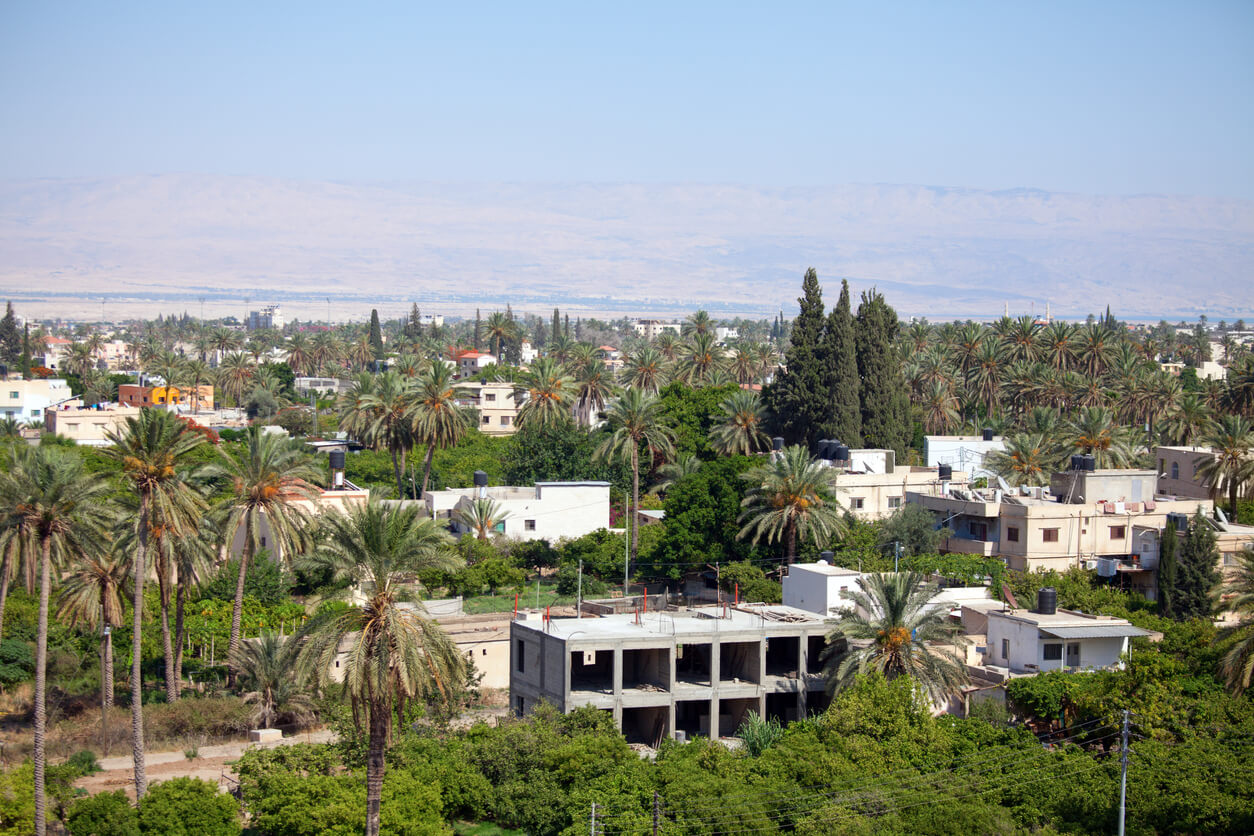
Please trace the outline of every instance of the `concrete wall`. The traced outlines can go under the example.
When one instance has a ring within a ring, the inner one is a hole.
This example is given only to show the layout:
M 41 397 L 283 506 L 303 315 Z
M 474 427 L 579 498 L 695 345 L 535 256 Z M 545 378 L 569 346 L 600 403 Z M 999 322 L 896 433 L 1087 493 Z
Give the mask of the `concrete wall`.
M 48 431 L 70 439 L 85 446 L 107 446 L 109 443 L 106 437 L 107 432 L 121 430 L 125 425 L 127 418 L 138 417 L 140 409 L 136 407 L 127 407 L 116 406 L 105 409 L 81 408 L 81 407 L 66 409 L 57 408 L 45 410 L 45 427 Z
M 64 379 L 54 378 L 23 380 L 17 379 L 0 381 L 0 417 L 10 417 L 18 421 L 40 420 L 44 419 L 44 410 L 53 404 L 65 401 L 73 397 L 69 385 Z
M 841 597 L 841 590 L 858 591 L 858 573 L 835 575 L 830 573 L 830 567 L 814 567 L 798 564 L 789 567 L 787 576 L 783 577 L 783 604 L 825 616 L 832 614 L 832 610 L 845 611 L 852 609 L 853 603 Z
M 982 436 L 924 436 L 924 459 L 927 467 L 936 467 L 942 464 L 950 465 L 956 470 L 971 472 L 984 466 L 987 455 L 992 452 L 1004 450 L 1004 438 L 996 437 L 990 441 L 984 441 Z
M 1117 666 L 1128 645 L 1127 637 L 1066 640 L 1043 636 L 1037 626 L 989 613 L 987 631 L 989 663 L 999 666 L 1004 666 L 1017 673 L 1037 671 L 1060 670 L 1067 666 L 1067 645 L 1079 644 L 1080 650 L 1078 668 L 1101 668 Z M 1056 660 L 1044 659 L 1046 645 L 1060 646 L 1060 658 Z M 1010 656 L 1008 661 L 1002 654 L 1002 639 L 1009 639 Z
M 1158 447 L 1155 452 L 1155 462 L 1158 474 L 1158 483 L 1160 494 L 1206 499 L 1210 497 L 1210 487 L 1198 474 L 1199 465 L 1214 456 L 1210 448 Z

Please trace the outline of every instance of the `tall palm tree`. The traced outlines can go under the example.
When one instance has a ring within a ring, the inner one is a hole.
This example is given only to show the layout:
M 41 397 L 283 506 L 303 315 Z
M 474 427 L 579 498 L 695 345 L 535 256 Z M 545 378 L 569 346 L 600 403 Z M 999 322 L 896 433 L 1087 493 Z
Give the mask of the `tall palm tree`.
M 798 541 L 811 536 L 822 544 L 843 534 L 845 527 L 843 510 L 836 499 L 834 487 L 834 471 L 813 460 L 804 446 L 796 445 L 787 448 L 770 462 L 744 473 L 741 477 L 753 485 L 743 501 L 740 521 L 743 525 L 737 536 L 741 539 L 749 537 L 754 544 L 764 539 L 769 543 L 782 542 L 785 549 L 785 559 L 789 564 L 796 560 Z
M 1017 362 L 1035 362 L 1040 356 L 1040 346 L 1039 339 L 1041 328 L 1030 316 L 1020 316 L 1015 319 L 1004 336 L 1002 342 L 1007 354 L 1007 360 L 1012 363 Z
M 1071 452 L 1089 454 L 1095 457 L 1099 468 L 1126 467 L 1134 459 L 1126 430 L 1116 420 L 1112 412 L 1104 407 L 1086 407 L 1081 409 L 1063 430 L 1064 442 Z
M 225 356 L 220 363 L 218 373 L 218 384 L 224 393 L 232 398 L 235 404 L 241 404 L 253 378 L 256 371 L 256 365 L 248 355 L 241 352 L 234 352 Z
M 286 361 L 288 365 L 297 376 L 306 376 L 312 367 L 313 363 L 312 346 L 309 336 L 302 332 L 298 332 L 288 338 L 286 349 L 287 356 Z
M 1040 337 L 1040 348 L 1042 358 L 1055 369 L 1066 372 L 1071 367 L 1074 361 L 1076 346 L 1076 326 L 1070 323 L 1057 321 L 1047 324 L 1042 331 Z
M 441 362 L 433 364 L 417 379 L 411 400 L 412 406 L 410 413 L 411 429 L 415 442 L 426 445 L 424 460 L 422 486 L 420 496 L 427 491 L 435 450 L 456 446 L 471 428 L 472 424 L 469 412 L 458 404 L 459 390 L 455 384 L 451 367 Z
M 124 614 L 123 595 L 130 568 L 125 554 L 120 550 L 97 550 L 83 554 L 79 559 L 73 562 L 64 578 L 59 597 L 58 617 L 73 628 L 83 623 L 101 635 L 101 708 L 106 711 L 114 705 L 114 681 L 112 629 L 122 626 Z
M 739 384 L 743 385 L 752 383 L 759 378 L 759 363 L 758 346 L 752 343 L 741 343 L 734 348 L 732 356 L 728 364 L 728 370 Z
M 696 334 L 713 334 L 714 328 L 714 324 L 708 312 L 704 310 L 698 310 L 686 318 L 681 327 L 682 335 L 689 336 Z
M 89 371 L 95 369 L 95 363 L 91 347 L 85 343 L 72 343 L 62 364 L 63 370 L 67 373 L 81 378 Z
M 238 672 L 238 680 L 243 692 L 243 701 L 254 706 L 250 720 L 260 728 L 269 728 L 280 717 L 285 716 L 305 722 L 316 716 L 316 705 L 304 682 L 291 674 L 297 662 L 298 645 L 274 633 L 266 633 L 243 644 L 231 662 Z
M 185 362 L 183 369 L 185 383 L 190 389 L 190 396 L 193 414 L 199 413 L 201 399 L 200 394 L 200 387 L 212 380 L 212 372 L 207 363 L 199 359 L 193 359 Z M 210 406 L 214 404 L 211 397 Z
M 1103 375 L 1113 359 L 1115 347 L 1117 341 L 1114 332 L 1104 324 L 1090 324 L 1080 329 L 1076 338 L 1076 352 L 1080 368 L 1088 377 L 1095 379 Z
M 143 409 L 137 417 L 128 419 L 123 427 L 105 434 L 111 445 L 103 452 L 121 466 L 122 476 L 138 499 L 138 514 L 135 521 L 136 541 L 135 554 L 132 564 L 132 648 L 142 648 L 143 589 L 147 578 L 147 554 L 153 519 L 161 519 L 165 525 L 178 526 L 199 516 L 205 508 L 205 501 L 181 476 L 180 471 L 188 466 L 191 455 L 206 439 L 165 410 Z M 136 792 L 141 799 L 146 790 L 146 772 L 144 754 L 141 653 L 134 652 L 131 671 L 132 743 Z
M 244 586 L 249 562 L 262 548 L 269 548 L 272 554 L 285 556 L 290 560 L 310 543 L 310 514 L 303 503 L 316 502 L 320 490 L 312 483 L 319 475 L 302 449 L 283 438 L 261 432 L 255 425 L 247 430 L 247 448 L 239 456 L 224 450 L 221 462 L 210 466 L 209 474 L 225 479 L 233 486 L 234 498 L 223 507 L 222 531 L 229 545 L 242 534 L 242 544 L 233 607 L 228 656 L 234 658 L 240 646 Z M 233 664 L 228 664 L 228 677 L 233 684 L 235 671 Z M 262 543 L 266 531 L 271 542 Z
M 458 508 L 455 515 L 457 523 L 473 532 L 478 540 L 488 541 L 498 525 L 503 525 L 510 515 L 499 503 L 489 498 L 476 498 L 467 504 Z
M 985 339 L 978 346 L 968 373 L 970 382 L 985 408 L 988 416 L 997 412 L 998 402 L 1004 370 L 1006 354 L 1000 343 L 990 339 Z
M 1054 446 L 1050 444 L 1045 435 L 1030 432 L 1013 435 L 1005 439 L 1005 446 L 1003 450 L 990 453 L 985 460 L 985 467 L 1005 480 L 1012 486 L 1040 486 L 1048 484 L 1051 475 L 1059 463 L 1059 457 Z
M 739 390 L 720 402 L 721 420 L 710 428 L 709 434 L 711 445 L 721 455 L 748 455 L 768 449 L 769 440 L 765 431 L 766 410 L 758 394 L 748 390 Z
M 8 499 L 0 510 L 2 527 L 22 529 L 38 549 L 40 566 L 35 669 L 34 713 L 35 832 L 39 836 L 46 834 L 46 674 L 49 607 L 52 562 L 66 563 L 75 556 L 90 553 L 96 543 L 103 539 L 108 513 L 106 498 L 109 488 L 104 480 L 88 474 L 77 456 L 47 448 L 38 448 L 21 457 L 13 471 L 1 475 L 0 495 Z
M 484 332 L 489 340 L 489 344 L 492 349 L 492 354 L 497 357 L 497 363 L 502 362 L 502 350 L 504 342 L 513 337 L 516 329 L 515 324 L 506 314 L 500 311 L 494 311 L 484 323 Z
M 320 374 L 325 373 L 327 368 L 337 365 L 340 361 L 343 351 L 340 341 L 333 332 L 327 331 L 317 332 L 313 338 L 310 351 L 311 359 L 315 370 Z
M 575 414 L 580 423 L 588 427 L 592 426 L 595 416 L 605 410 L 606 405 L 614 390 L 612 374 L 599 358 L 596 363 L 586 365 L 576 376 Z
M 680 345 L 676 368 L 676 376 L 691 386 L 703 386 L 712 384 L 716 372 L 723 368 L 724 362 L 721 349 L 719 348 L 712 332 L 694 332 L 691 336 Z
M 412 413 L 415 403 L 415 392 L 410 380 L 390 370 L 378 376 L 370 391 L 361 400 L 357 407 L 364 411 L 367 424 L 365 438 L 372 446 L 385 448 L 391 456 L 398 499 L 404 499 L 403 475 L 406 457 L 415 442 Z
M 360 371 L 365 371 L 376 357 L 368 335 L 363 335 L 349 345 L 345 353 L 346 358 Z
M 653 345 L 646 344 L 628 354 L 621 372 L 621 381 L 625 386 L 655 393 L 665 385 L 667 380 L 667 361 L 663 354 Z
M 540 358 L 519 378 L 515 388 L 515 403 L 522 402 L 517 418 L 519 426 L 533 425 L 546 426 L 567 421 L 570 417 L 570 409 L 576 395 L 575 381 L 564 365 L 551 358 Z
M 657 396 L 635 389 L 626 389 L 607 414 L 607 424 L 611 434 L 597 449 L 596 456 L 601 459 L 621 458 L 627 460 L 632 470 L 632 508 L 638 511 L 640 492 L 639 486 L 640 450 L 642 444 L 650 454 L 670 458 L 673 453 L 674 438 L 670 428 L 663 424 L 661 404 Z M 630 562 L 635 563 L 638 553 L 638 526 L 629 514 L 626 521 L 630 531 Z
M 1206 401 L 1196 393 L 1190 392 L 1182 395 L 1175 409 L 1168 414 L 1165 428 L 1168 439 L 1173 443 L 1186 446 L 1193 446 L 1212 425 L 1212 411 Z
M 457 694 L 465 678 L 465 663 L 459 650 L 435 622 L 426 616 L 415 590 L 401 581 L 429 568 L 454 569 L 460 562 L 451 549 L 448 536 L 433 520 L 420 518 L 418 507 L 386 507 L 373 497 L 367 504 L 327 518 L 328 539 L 312 558 L 314 563 L 331 569 L 337 578 L 355 582 L 368 598 L 360 607 L 326 613 L 309 620 L 295 639 L 300 647 L 300 670 L 330 687 L 330 673 L 337 658 L 342 659 L 342 691 L 352 702 L 354 718 L 368 731 L 366 836 L 379 836 L 381 792 L 385 769 L 385 752 L 394 716 L 401 718 L 408 700 L 448 701 Z
M 957 408 L 957 400 L 954 396 L 951 387 L 939 380 L 935 380 L 928 384 L 920 404 L 924 427 L 927 433 L 934 435 L 944 433 L 960 421 Z
M 213 350 L 222 358 L 233 352 L 237 351 L 244 345 L 240 334 L 224 327 L 218 327 L 213 330 L 210 337 L 210 344 Z
M 1239 415 L 1223 415 L 1202 438 L 1203 445 L 1212 449 L 1212 455 L 1199 458 L 1198 474 L 1210 487 L 1213 499 L 1226 490 L 1228 499 L 1228 513 L 1232 519 L 1236 519 L 1238 497 L 1254 479 L 1254 426 L 1249 419 Z
M 666 330 L 659 334 L 653 341 L 653 345 L 663 356 L 667 361 L 672 362 L 677 361 L 680 342 L 676 334 L 669 330 Z
M 829 692 L 837 692 L 851 685 L 860 674 L 876 670 L 890 680 L 906 675 L 919 684 L 936 704 L 942 704 L 968 681 L 964 661 L 953 648 L 960 643 L 965 643 L 956 626 L 950 624 L 945 609 L 927 605 L 938 589 L 919 572 L 864 575 L 858 582 L 861 591 L 841 593 L 854 604 L 838 620 L 822 656 Z
M 1234 632 L 1237 637 L 1220 661 L 1220 673 L 1228 687 L 1238 696 L 1250 688 L 1254 675 L 1254 551 L 1243 549 L 1238 558 L 1239 562 L 1236 574 L 1226 586 L 1233 596 L 1227 603 L 1228 610 L 1242 615 L 1241 624 Z

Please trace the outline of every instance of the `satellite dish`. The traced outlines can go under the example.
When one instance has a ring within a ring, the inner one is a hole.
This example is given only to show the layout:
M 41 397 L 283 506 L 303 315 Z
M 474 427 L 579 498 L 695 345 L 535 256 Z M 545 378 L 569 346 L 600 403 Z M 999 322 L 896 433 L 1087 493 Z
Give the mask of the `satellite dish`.
M 1004 601 L 1008 603 L 1014 609 L 1020 608 L 1013 594 L 1007 584 L 1003 583 L 1001 589 Z

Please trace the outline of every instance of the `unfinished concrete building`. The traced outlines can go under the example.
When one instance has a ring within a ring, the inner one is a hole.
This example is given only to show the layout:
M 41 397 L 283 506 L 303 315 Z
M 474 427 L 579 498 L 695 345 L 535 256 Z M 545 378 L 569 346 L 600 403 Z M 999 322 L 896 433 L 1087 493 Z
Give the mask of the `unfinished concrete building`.
M 591 618 L 545 619 L 542 613 L 520 613 L 511 624 L 510 694 L 512 711 L 522 716 L 543 699 L 565 712 L 588 705 L 610 712 L 629 742 L 657 746 L 664 737 L 733 736 L 751 710 L 786 723 L 826 709 L 828 702 L 819 659 L 831 626 L 818 615 L 787 606 L 733 607 L 724 605 L 658 612 L 618 614 Z

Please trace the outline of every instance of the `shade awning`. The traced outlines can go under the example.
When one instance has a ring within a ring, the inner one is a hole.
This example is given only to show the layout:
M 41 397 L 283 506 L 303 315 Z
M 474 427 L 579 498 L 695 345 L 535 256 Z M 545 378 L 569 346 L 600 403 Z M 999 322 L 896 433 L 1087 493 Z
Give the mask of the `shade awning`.
M 1117 638 L 1126 637 L 1142 637 L 1152 635 L 1149 631 L 1130 625 L 1096 625 L 1057 627 L 1040 627 L 1041 635 L 1061 639 Z

